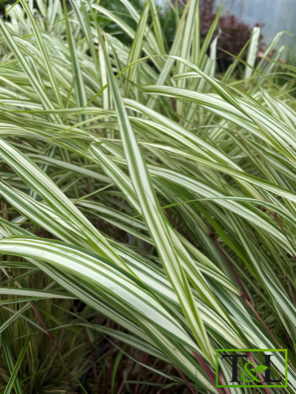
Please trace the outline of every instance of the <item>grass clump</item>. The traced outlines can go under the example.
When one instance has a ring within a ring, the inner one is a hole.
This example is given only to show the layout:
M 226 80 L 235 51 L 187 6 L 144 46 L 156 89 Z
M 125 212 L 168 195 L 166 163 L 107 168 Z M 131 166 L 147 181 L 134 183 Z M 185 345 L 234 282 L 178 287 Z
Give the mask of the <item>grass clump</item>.
M 296 194 L 295 171 L 295 101 L 290 94 L 295 68 L 289 65 L 289 87 L 277 86 L 278 74 L 284 71 L 277 66 L 283 48 L 273 51 L 282 33 L 271 43 L 260 62 L 255 61 L 260 30 L 256 27 L 246 47 L 222 76 L 215 75 L 218 15 L 200 46 L 198 0 L 188 2 L 180 18 L 174 41 L 169 51 L 159 23 L 155 1 L 145 2 L 140 15 L 127 0 L 122 3 L 137 25 L 135 30 L 119 16 L 96 3 L 71 1 L 68 8 L 57 0 L 49 4 L 38 2 L 39 11 L 23 0 L 9 11 L 10 20 L 0 20 L 2 50 L 0 100 L 0 147 L 2 215 L 0 244 L 2 281 L 1 362 L 1 387 L 13 387 L 14 393 L 87 392 L 147 393 L 194 392 L 205 394 L 234 392 L 215 387 L 215 349 L 289 349 L 288 388 L 257 388 L 260 393 L 293 393 L 295 389 L 295 250 Z M 115 24 L 132 41 L 131 46 L 103 31 L 99 22 L 103 16 Z M 224 358 L 219 376 L 220 382 L 227 381 L 231 371 L 231 361 Z M 284 373 L 284 359 L 278 353 L 272 372 L 276 379 Z M 244 72 L 240 80 L 233 78 L 239 63 Z M 247 393 L 244 388 L 235 388 L 237 394 Z M 256 365 L 262 362 L 259 354 L 254 356 Z M 247 50 L 247 63 L 241 60 Z

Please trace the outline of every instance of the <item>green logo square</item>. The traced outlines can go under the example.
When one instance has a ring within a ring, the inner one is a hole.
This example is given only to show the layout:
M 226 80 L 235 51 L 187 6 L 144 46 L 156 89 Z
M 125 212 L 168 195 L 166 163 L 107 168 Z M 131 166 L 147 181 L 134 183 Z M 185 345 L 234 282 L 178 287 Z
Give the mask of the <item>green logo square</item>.
M 251 388 L 256 387 L 271 387 L 275 388 L 277 387 L 286 388 L 288 385 L 288 353 L 287 349 L 216 349 L 216 387 L 247 387 Z M 280 352 L 284 353 L 285 361 L 285 378 L 280 377 L 280 379 L 273 379 L 271 375 L 271 359 L 272 355 L 265 354 L 265 352 Z M 219 384 L 219 360 L 223 358 L 229 358 L 232 362 L 232 372 L 231 381 L 225 382 L 230 384 Z M 253 352 L 262 352 L 264 357 L 265 363 L 256 366 L 253 361 L 251 354 Z M 238 360 L 241 359 L 245 361 L 243 372 L 238 372 Z M 266 372 L 263 378 L 262 372 Z M 263 380 L 259 380 L 260 376 Z M 232 384 L 236 382 L 239 384 Z

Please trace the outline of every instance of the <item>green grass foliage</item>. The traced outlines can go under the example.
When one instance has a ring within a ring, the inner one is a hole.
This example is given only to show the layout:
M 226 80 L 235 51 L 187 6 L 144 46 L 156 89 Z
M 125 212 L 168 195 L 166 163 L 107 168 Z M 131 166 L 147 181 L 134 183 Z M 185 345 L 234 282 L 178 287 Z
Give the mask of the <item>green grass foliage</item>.
M 296 298 L 295 266 L 296 262 L 296 121 L 295 100 L 292 94 L 296 68 L 277 62 L 285 48 L 275 49 L 282 33 L 278 34 L 267 49 L 261 62 L 256 61 L 259 28 L 255 28 L 247 45 L 223 75 L 215 74 L 219 11 L 206 38 L 200 42 L 198 0 L 189 0 L 178 20 L 176 34 L 169 50 L 159 20 L 156 0 L 145 1 L 140 14 L 128 0 L 121 0 L 126 12 L 134 21 L 135 29 L 117 13 L 94 2 L 73 0 L 67 5 L 57 0 L 37 1 L 38 11 L 32 1 L 22 1 L 6 8 L 9 19 L 0 19 L 1 49 L 0 80 L 0 194 L 2 199 L 0 224 L 1 282 L 1 356 L 0 375 L 2 392 L 19 394 L 87 392 L 80 379 L 89 367 L 89 359 L 101 357 L 95 351 L 109 338 L 123 345 L 111 369 L 112 392 L 168 393 L 183 384 L 193 393 L 251 394 L 250 388 L 218 389 L 214 381 L 216 349 L 289 349 L 288 388 L 258 388 L 259 393 L 294 393 L 296 388 L 295 358 Z M 126 384 L 128 369 L 146 368 L 156 377 L 155 386 Z M 127 345 L 137 352 L 127 354 L 135 360 L 124 369 L 121 387 L 114 389 L 116 369 Z M 228 381 L 231 374 L 231 361 L 225 358 L 220 365 L 220 382 Z M 284 359 L 278 352 L 272 372 L 275 379 L 284 374 Z M 120 35 L 104 33 L 99 24 L 102 18 L 117 26 Z M 148 354 L 170 369 L 160 368 L 139 360 L 138 354 Z M 276 85 L 279 75 L 289 82 Z M 263 362 L 259 354 L 253 357 L 257 365 Z M 94 383 L 89 393 L 99 392 Z M 119 37 L 123 35 L 127 37 L 128 46 Z M 240 60 L 247 50 L 247 62 Z

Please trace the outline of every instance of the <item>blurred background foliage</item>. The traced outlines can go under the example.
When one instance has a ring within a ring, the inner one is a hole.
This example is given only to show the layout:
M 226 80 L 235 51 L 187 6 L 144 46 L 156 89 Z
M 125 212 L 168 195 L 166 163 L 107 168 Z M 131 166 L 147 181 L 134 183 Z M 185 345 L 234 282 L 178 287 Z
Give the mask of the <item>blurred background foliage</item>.
M 218 65 L 221 71 L 225 71 L 234 59 L 232 55 L 237 56 L 250 38 L 252 33 L 253 27 L 257 26 L 264 27 L 259 21 L 253 24 L 244 23 L 239 17 L 232 13 L 228 13 L 220 16 L 218 26 L 214 34 L 214 37 L 219 34 L 217 45 L 217 53 Z M 163 36 L 167 49 L 171 48 L 179 21 L 187 1 L 168 1 L 158 2 L 158 10 L 159 20 L 162 28 Z M 200 0 L 200 34 L 201 42 L 203 42 L 211 26 L 217 15 L 217 9 L 215 0 Z M 125 7 L 121 0 L 101 0 L 100 4 L 119 16 L 134 29 L 136 28 L 136 23 Z M 114 35 L 127 45 L 131 44 L 132 40 L 127 37 L 116 23 L 112 23 L 109 19 L 99 16 L 99 23 L 107 33 Z M 143 7 L 143 0 L 132 0 L 131 3 L 140 15 Z M 259 43 L 259 50 L 264 50 L 264 38 L 261 32 Z M 152 26 L 152 18 L 150 14 L 148 21 L 148 25 Z

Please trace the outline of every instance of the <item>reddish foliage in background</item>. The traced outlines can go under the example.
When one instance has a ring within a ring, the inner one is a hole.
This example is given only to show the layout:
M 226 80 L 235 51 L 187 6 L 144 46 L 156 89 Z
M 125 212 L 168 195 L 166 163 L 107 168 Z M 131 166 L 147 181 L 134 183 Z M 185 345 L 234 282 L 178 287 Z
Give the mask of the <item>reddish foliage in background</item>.
M 219 17 L 219 26 L 221 30 L 221 34 L 218 40 L 218 45 L 217 57 L 230 63 L 233 59 L 231 56 L 222 51 L 224 50 L 237 56 L 242 48 L 251 36 L 253 27 L 258 26 L 263 27 L 263 25 L 259 23 L 252 26 L 249 25 L 240 20 L 235 14 L 227 14 Z M 215 7 L 215 0 L 200 0 L 200 27 L 201 39 L 204 39 L 216 16 Z M 262 47 L 263 36 L 261 34 L 260 39 L 260 47 Z M 218 34 L 217 30 L 216 34 Z M 219 48 L 223 49 L 219 50 Z

